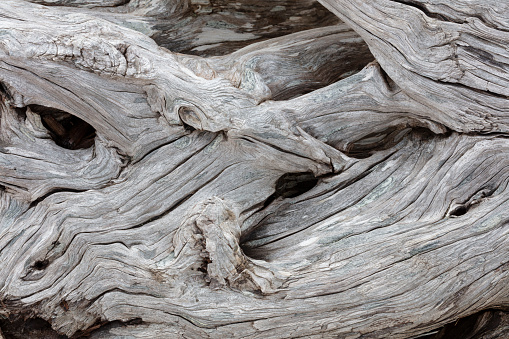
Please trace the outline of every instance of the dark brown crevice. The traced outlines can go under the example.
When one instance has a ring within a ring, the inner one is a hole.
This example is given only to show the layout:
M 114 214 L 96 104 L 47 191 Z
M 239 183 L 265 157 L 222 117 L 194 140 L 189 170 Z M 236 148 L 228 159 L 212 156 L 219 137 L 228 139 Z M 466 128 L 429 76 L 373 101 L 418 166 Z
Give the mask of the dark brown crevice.
M 376 153 L 393 147 L 399 143 L 407 134 L 413 132 L 423 134 L 429 134 L 433 132 L 423 128 L 416 128 L 412 129 L 404 125 L 399 125 L 395 126 L 392 126 L 383 131 L 371 133 L 355 141 L 350 143 L 345 147 L 337 147 L 337 145 L 330 145 L 339 149 L 344 153 L 350 157 L 360 159 L 364 159 L 369 157 Z
M 5 339 L 56 339 L 67 339 L 68 337 L 60 334 L 51 328 L 50 323 L 40 318 L 30 318 L 26 319 L 20 316 L 12 316 L 8 318 L 0 318 L 0 327 L 3 333 Z
M 69 113 L 54 108 L 38 105 L 29 105 L 30 110 L 35 113 L 40 115 L 42 123 L 49 132 L 50 136 L 54 140 L 56 144 L 64 148 L 72 150 L 89 148 L 94 145 L 96 133 L 95 129 L 89 124 L 83 120 Z
M 98 318 L 90 327 L 84 330 L 80 330 L 70 337 L 72 339 L 86 338 L 90 336 L 94 331 L 101 329 L 103 329 L 110 324 L 112 322 L 102 321 Z
M 263 207 L 265 208 L 278 198 L 286 199 L 287 198 L 293 198 L 298 196 L 312 189 L 318 183 L 318 179 L 310 172 L 305 172 L 303 173 L 287 173 L 283 175 L 276 181 L 274 193 L 265 200 Z
M 441 328 L 438 329 L 427 335 L 419 336 L 419 339 L 478 339 L 476 338 L 491 339 L 506 338 L 509 333 L 509 313 L 499 310 L 490 310 L 492 309 L 479 312 L 450 323 Z
M 107 6 L 95 6 L 96 8 L 109 7 L 119 7 L 126 6 L 132 1 L 130 0 L 122 0 L 118 2 L 118 3 Z
M 98 320 L 87 329 L 76 332 L 73 336 L 69 337 L 59 333 L 51 327 L 49 322 L 29 314 L 14 314 L 7 317 L 0 316 L 0 328 L 4 338 L 9 339 L 75 339 L 95 337 L 94 334 L 101 338 L 101 333 L 107 333 L 109 330 L 120 327 L 133 326 L 144 324 L 141 318 L 135 318 L 124 322 L 120 321 L 112 321 L 110 322 Z M 63 300 L 60 306 L 68 311 L 68 304 Z

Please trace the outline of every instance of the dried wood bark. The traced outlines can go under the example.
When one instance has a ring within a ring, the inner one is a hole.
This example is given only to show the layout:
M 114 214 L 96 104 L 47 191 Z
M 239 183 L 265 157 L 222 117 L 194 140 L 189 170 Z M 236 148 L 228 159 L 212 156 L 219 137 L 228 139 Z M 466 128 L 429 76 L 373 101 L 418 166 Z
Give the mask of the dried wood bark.
M 320 0 L 330 13 L 314 1 L 179 1 L 9 0 L 0 2 L 0 315 L 3 319 L 42 318 L 58 333 L 69 337 L 114 338 L 128 335 L 135 338 L 209 337 L 290 338 L 409 338 L 433 333 L 445 325 L 484 310 L 503 310 L 509 307 L 509 208 L 509 83 L 509 7 L 497 2 L 474 0 L 422 0 L 402 1 Z M 499 326 L 484 333 L 486 339 L 508 331 L 505 317 L 491 314 L 478 319 L 476 331 L 496 318 Z

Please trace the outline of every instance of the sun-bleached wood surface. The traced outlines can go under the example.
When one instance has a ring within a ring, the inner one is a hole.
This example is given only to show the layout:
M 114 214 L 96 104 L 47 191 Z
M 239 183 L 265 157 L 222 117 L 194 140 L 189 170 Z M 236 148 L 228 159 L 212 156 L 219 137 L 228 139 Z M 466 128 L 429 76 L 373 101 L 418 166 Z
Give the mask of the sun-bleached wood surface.
M 180 1 L 7 0 L 0 3 L 0 318 L 43 318 L 59 333 L 70 337 L 91 334 L 91 338 L 203 338 L 410 338 L 425 334 L 479 311 L 509 307 L 509 133 L 509 7 L 498 2 L 457 0 L 453 1 L 321 0 L 325 8 L 313 1 Z M 499 321 L 501 327 L 484 338 L 495 338 L 507 329 L 507 322 Z

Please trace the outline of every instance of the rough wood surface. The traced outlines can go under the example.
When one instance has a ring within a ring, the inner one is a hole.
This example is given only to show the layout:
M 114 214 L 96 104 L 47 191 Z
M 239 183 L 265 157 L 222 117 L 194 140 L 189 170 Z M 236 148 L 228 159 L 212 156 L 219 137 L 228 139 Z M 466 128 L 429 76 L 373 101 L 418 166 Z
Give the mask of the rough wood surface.
M 324 0 L 319 1 L 347 24 L 334 19 L 313 1 L 141 1 L 95 1 L 85 0 L 23 1 L 8 0 L 0 2 L 0 316 L 7 320 L 36 317 L 46 320 L 60 335 L 99 338 L 247 337 L 252 338 L 408 338 L 424 335 L 476 312 L 509 307 L 509 160 L 508 11 L 504 4 L 475 0 L 440 1 Z M 260 16 L 276 11 L 282 17 L 266 26 Z M 211 22 L 229 22 L 226 18 L 239 21 L 209 30 Z M 494 333 L 507 333 L 507 322 L 501 321 Z M 227 39 L 237 34 L 253 34 L 249 38 Z

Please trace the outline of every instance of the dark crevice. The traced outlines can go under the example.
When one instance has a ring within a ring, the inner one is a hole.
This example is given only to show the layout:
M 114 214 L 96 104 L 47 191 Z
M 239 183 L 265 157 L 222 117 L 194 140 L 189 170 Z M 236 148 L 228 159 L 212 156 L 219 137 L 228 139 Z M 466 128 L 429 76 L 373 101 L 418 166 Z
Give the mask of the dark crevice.
M 50 323 L 40 318 L 30 318 L 26 319 L 23 315 L 12 315 L 6 319 L 0 318 L 0 327 L 5 339 L 30 339 L 34 338 L 49 339 L 67 339 L 68 337 L 64 335 L 61 335 L 51 328 Z
M 131 0 L 123 0 L 119 2 L 118 3 L 107 6 L 94 6 L 94 8 L 109 8 L 120 7 L 125 6 L 129 4 Z
M 456 217 L 461 216 L 467 213 L 468 209 L 469 209 L 470 205 L 461 205 L 456 207 L 448 214 L 451 216 Z
M 413 0 L 391 0 L 394 2 L 399 3 L 413 7 L 419 10 L 429 17 L 441 21 L 445 22 L 449 22 L 459 24 L 469 24 L 468 19 L 453 18 L 444 14 L 436 13 L 430 11 L 420 2 Z M 493 23 L 486 20 L 481 14 L 477 13 L 468 13 L 468 17 L 472 18 L 476 18 L 480 20 L 483 24 L 490 28 L 504 32 L 508 32 L 508 30 Z M 446 5 L 444 6 L 452 8 Z M 465 13 L 460 13 L 461 14 L 467 14 Z
M 404 125 L 399 125 L 390 127 L 383 131 L 369 134 L 349 144 L 341 149 L 344 153 L 350 157 L 360 159 L 364 159 L 369 157 L 376 153 L 393 147 L 401 141 L 408 133 L 412 132 L 429 135 L 433 133 L 425 128 L 419 128 L 419 127 L 412 129 Z
M 33 266 L 34 270 L 40 270 L 38 271 L 46 269 L 49 264 L 49 260 L 45 259 L 46 260 L 40 260 L 35 262 Z
M 409 0 L 406 1 L 402 0 L 391 0 L 394 2 L 402 4 L 408 6 L 413 7 L 419 10 L 429 17 L 440 21 L 449 22 L 460 24 L 462 24 L 466 23 L 466 21 L 460 20 L 445 16 L 446 15 L 431 12 L 421 3 L 417 1 Z
M 19 191 L 28 192 L 28 189 L 24 187 L 19 186 L 11 183 L 4 182 L 0 182 L 1 186 L 7 191 L 7 190 L 11 189 Z
M 50 259 L 45 258 L 45 259 L 36 261 L 26 270 L 26 274 L 21 277 L 21 280 L 26 281 L 34 281 L 41 278 L 45 273 L 44 271 L 48 268 L 52 261 L 48 260 Z
M 391 92 L 395 92 L 393 91 L 399 87 L 397 85 L 390 76 L 386 73 L 384 69 L 380 66 L 379 69 L 380 69 L 380 73 L 386 84 L 388 89 Z
M 140 158 L 137 159 L 130 164 L 133 164 L 138 163 L 151 156 L 162 148 L 180 140 L 184 137 L 188 137 L 189 134 L 184 134 L 177 137 L 176 138 L 157 146 L 149 151 Z M 206 131 L 200 131 L 201 135 L 199 133 L 197 139 L 202 138 L 207 139 L 207 135 L 215 135 L 215 133 Z M 213 138 L 202 147 L 195 152 L 198 153 L 206 147 L 212 143 L 215 138 Z M 191 157 L 192 159 L 193 154 L 191 154 L 191 155 L 182 161 L 177 165 L 177 167 L 189 160 Z
M 250 144 L 255 144 L 255 143 L 252 139 L 245 137 L 240 137 L 239 140 L 242 140 L 248 142 Z
M 185 106 L 179 108 L 178 113 L 180 120 L 186 131 L 192 132 L 198 129 L 194 126 L 198 126 L 202 124 L 201 123 L 200 119 L 193 108 Z
M 488 65 L 491 65 L 500 69 L 500 70 L 504 70 L 506 68 L 506 64 L 502 62 L 498 61 L 496 61 L 494 55 L 485 50 L 471 46 L 461 46 L 458 48 L 460 48 L 465 51 L 473 57 Z M 502 98 L 507 96 L 502 94 L 494 93 L 501 96 Z
M 435 330 L 428 334 L 423 336 L 419 336 L 420 339 L 453 339 L 457 338 L 466 339 L 473 339 L 482 337 L 489 338 L 503 338 L 496 333 L 501 331 L 509 332 L 509 314 L 499 310 L 485 310 L 480 312 L 479 312 L 452 322 L 439 329 Z
M 278 198 L 294 198 L 312 189 L 318 183 L 318 179 L 310 172 L 306 172 L 302 173 L 287 173 L 281 176 L 276 182 L 275 187 L 275 191 L 272 195 L 268 197 L 263 206 L 265 208 Z
M 62 0 L 59 2 L 43 0 L 27 0 L 30 2 L 46 6 L 59 7 L 78 7 L 101 8 L 112 8 L 124 6 L 128 4 L 132 0 L 121 0 L 105 5 L 97 5 L 97 1 L 91 1 L 91 3 L 74 3 L 71 1 L 64 1 Z
M 488 90 L 485 90 L 473 87 L 470 87 L 464 84 L 457 82 L 449 82 L 442 80 L 438 80 L 436 81 L 453 87 L 454 87 L 467 90 L 468 91 L 474 91 L 480 94 L 485 96 L 487 95 L 495 99 L 501 99 L 505 100 L 509 99 L 509 97 L 503 94 L 502 94 Z M 490 100 L 486 100 L 487 103 Z M 417 74 L 419 73 L 414 73 Z
M 13 110 L 17 113 L 18 117 L 24 120 L 26 119 L 26 108 L 22 108 L 12 107 Z
M 196 130 L 195 128 L 190 125 L 186 124 L 187 123 L 182 122 L 183 125 L 185 130 L 189 132 L 192 132 Z
M 483 200 L 492 196 L 495 190 L 496 189 L 490 188 L 482 188 L 470 197 L 464 202 L 451 208 L 447 215 L 451 217 L 459 217 L 465 215 L 471 208 L 473 206 L 483 201 Z
M 105 326 L 111 323 L 111 322 L 106 321 L 102 321 L 98 318 L 90 327 L 85 330 L 80 330 L 70 337 L 72 339 L 76 339 L 89 337 L 93 331 L 100 329 L 104 329 Z
M 81 193 L 87 190 L 66 189 L 55 188 L 49 192 L 33 201 L 31 203 L 28 208 L 35 208 L 38 204 L 46 199 L 50 196 L 59 193 Z
M 7 87 L 4 83 L 0 82 L 0 95 L 8 101 L 12 101 L 13 99 L 11 94 Z
M 320 179 L 330 176 L 330 174 L 317 177 L 316 178 L 312 172 L 299 172 L 295 173 L 287 173 L 283 175 L 276 181 L 274 193 L 267 198 L 263 203 L 258 204 L 257 209 L 253 214 L 255 214 L 267 209 L 272 204 L 277 200 L 291 199 L 299 196 L 313 189 L 318 183 Z M 246 255 L 251 257 L 251 248 L 243 245 L 250 240 L 253 232 L 256 228 L 254 228 L 241 235 L 240 243 L 242 249 Z M 262 223 L 268 216 L 267 215 L 256 223 Z
M 42 123 L 49 132 L 50 136 L 55 142 L 58 145 L 64 148 L 73 150 L 78 149 L 85 149 L 94 145 L 95 135 L 96 135 L 95 130 L 92 126 L 83 120 L 69 113 L 53 108 L 34 104 L 28 106 L 31 110 L 33 112 L 40 115 Z
M 338 24 L 340 20 L 333 14 L 316 1 L 284 1 L 276 4 L 284 4 L 279 11 L 274 11 L 275 4 L 271 2 L 260 2 L 249 0 L 232 1 L 217 0 L 201 3 L 191 2 L 187 13 L 173 13 L 169 12 L 157 14 L 157 24 L 152 27 L 154 33 L 150 36 L 157 44 L 174 52 L 204 56 L 226 55 L 254 43 L 313 28 Z M 234 33 L 245 35 L 245 39 L 230 41 L 226 35 L 224 39 L 219 35 L 209 43 L 196 45 L 196 39 L 189 39 L 189 36 L 180 34 L 182 23 L 201 31 L 210 29 L 227 30 Z M 299 20 L 291 20 L 296 17 Z M 202 48 L 206 45 L 210 48 Z

